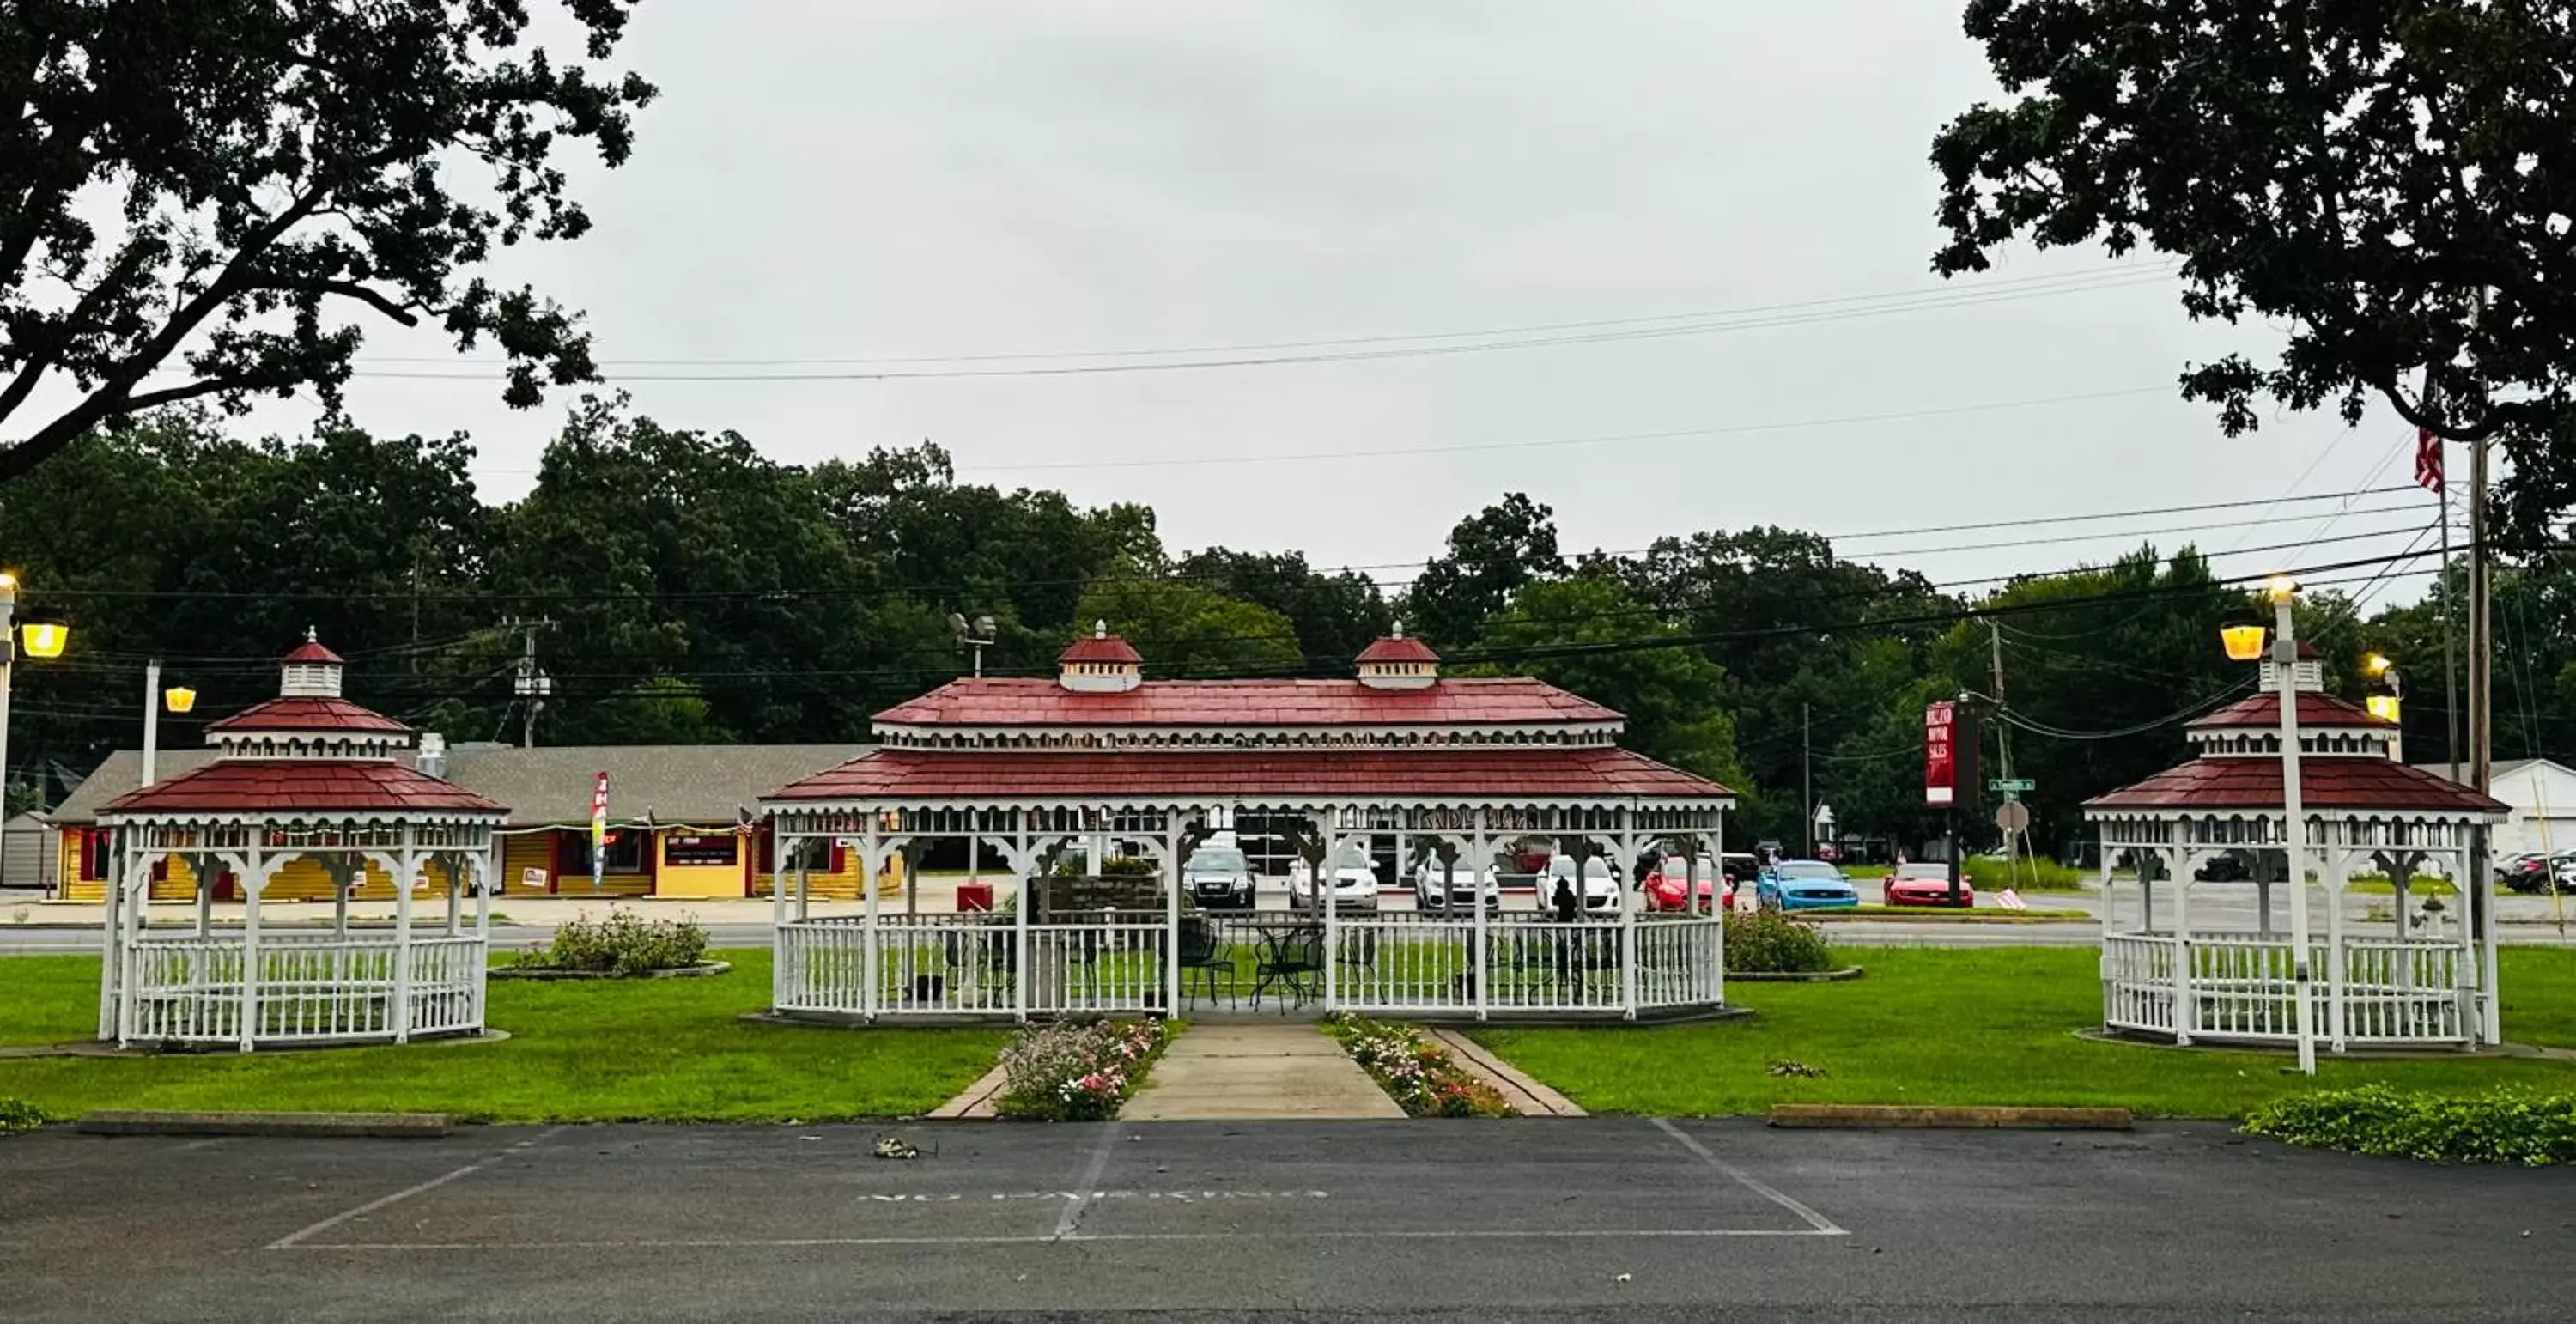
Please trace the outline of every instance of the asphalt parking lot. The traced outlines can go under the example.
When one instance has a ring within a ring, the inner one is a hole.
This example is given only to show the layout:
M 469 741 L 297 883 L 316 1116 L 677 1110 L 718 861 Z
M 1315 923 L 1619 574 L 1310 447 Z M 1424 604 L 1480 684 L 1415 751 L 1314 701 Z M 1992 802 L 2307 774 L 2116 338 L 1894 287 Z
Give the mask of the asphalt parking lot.
M 52 1131 L 0 1144 L 0 1314 L 12 1320 L 815 1319 L 883 1316 L 1584 1318 L 2207 1318 L 2224 1314 L 2350 1319 L 2563 1318 L 2576 1294 L 2576 1176 L 2546 1171 L 2449 1169 L 2297 1151 L 2233 1138 L 2218 1124 L 2155 1126 L 2133 1134 L 1784 1132 L 1748 1122 L 1581 1121 L 914 1126 L 899 1132 L 928 1151 L 913 1162 L 873 1157 L 882 1128 L 469 1128 L 440 1141 L 99 1139 Z

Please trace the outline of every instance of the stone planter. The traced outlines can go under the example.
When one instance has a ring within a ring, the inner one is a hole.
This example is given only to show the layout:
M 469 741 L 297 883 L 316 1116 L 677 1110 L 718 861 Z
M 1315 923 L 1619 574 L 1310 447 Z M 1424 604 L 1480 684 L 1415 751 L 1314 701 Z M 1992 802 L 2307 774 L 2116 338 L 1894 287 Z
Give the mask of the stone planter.
M 701 961 L 690 966 L 631 973 L 611 971 L 568 970 L 536 966 L 503 966 L 491 968 L 487 977 L 497 980 L 570 981 L 712 977 L 729 972 L 732 966 L 726 961 Z
M 1775 982 L 1790 983 L 1840 982 L 1858 979 L 1864 975 L 1864 968 L 1855 966 L 1830 971 L 1812 972 L 1726 972 L 1724 979 L 1730 983 L 1742 982 L 1757 983 Z

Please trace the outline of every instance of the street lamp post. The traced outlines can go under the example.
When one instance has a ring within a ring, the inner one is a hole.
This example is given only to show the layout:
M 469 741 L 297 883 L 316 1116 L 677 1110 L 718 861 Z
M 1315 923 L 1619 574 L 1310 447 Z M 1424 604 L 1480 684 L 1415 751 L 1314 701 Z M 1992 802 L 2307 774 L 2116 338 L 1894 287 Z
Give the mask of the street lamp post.
M 8 786 L 8 733 L 11 690 L 21 631 L 16 615 L 18 580 L 14 574 L 0 570 L 0 818 L 6 818 L 5 803 Z M 56 620 L 28 620 L 23 627 L 26 653 L 36 658 L 59 657 L 67 642 L 69 628 Z
M 2287 858 L 2286 880 L 2290 886 L 2295 1028 L 2298 1068 L 2304 1074 L 2315 1074 L 2315 1048 L 2312 1018 L 2312 978 L 2306 872 L 2308 849 L 2302 790 L 2297 670 L 2298 659 L 2293 612 L 2298 585 L 2287 576 L 2274 576 L 2264 590 L 2275 608 L 2270 655 L 2279 700 L 2283 779 L 2284 847 Z M 2255 661 L 2263 656 L 2263 629 L 2259 624 L 2241 623 L 2223 628 L 2222 637 L 2227 656 L 2237 661 Z

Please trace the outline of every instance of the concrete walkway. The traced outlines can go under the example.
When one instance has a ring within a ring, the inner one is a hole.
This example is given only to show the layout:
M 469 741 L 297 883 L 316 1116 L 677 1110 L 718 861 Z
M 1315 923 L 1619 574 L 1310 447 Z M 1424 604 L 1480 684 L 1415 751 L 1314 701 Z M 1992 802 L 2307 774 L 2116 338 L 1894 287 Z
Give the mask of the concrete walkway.
M 1312 1024 L 1292 1023 L 1279 1025 L 1216 1024 L 1193 1026 L 1174 1040 L 1154 1066 L 1145 1086 L 1126 1104 L 1119 1117 L 1124 1121 L 1403 1118 L 1403 1112 L 1333 1041 Z

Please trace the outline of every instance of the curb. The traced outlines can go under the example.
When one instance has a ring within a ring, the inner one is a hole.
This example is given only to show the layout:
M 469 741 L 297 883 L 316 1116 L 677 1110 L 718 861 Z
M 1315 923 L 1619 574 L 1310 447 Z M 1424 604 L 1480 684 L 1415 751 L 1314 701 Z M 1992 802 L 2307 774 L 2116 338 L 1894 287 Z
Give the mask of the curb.
M 1725 982 L 1770 983 L 1802 983 L 1841 982 L 1859 979 L 1865 974 L 1865 968 L 1857 966 L 1819 972 L 1725 972 Z
M 1008 1084 L 1007 1072 L 997 1064 L 959 1094 L 925 1115 L 926 1120 L 991 1119 L 997 1116 L 994 1101 Z
M 1776 1104 L 1769 1111 L 1768 1125 L 1788 1129 L 2015 1129 L 2134 1130 L 2134 1116 L 2129 1109 L 2094 1107 L 2005 1107 L 1971 1106 L 1933 1107 L 1802 1104 Z
M 1524 1073 L 1477 1044 L 1466 1033 L 1445 1028 L 1425 1027 L 1426 1036 L 1449 1050 L 1458 1064 L 1478 1075 L 1507 1097 L 1523 1116 L 1582 1117 L 1589 1114 L 1559 1092 Z
M 294 1112 L 201 1112 L 104 1110 L 85 1113 L 74 1123 L 74 1131 L 96 1135 L 216 1136 L 334 1138 L 439 1138 L 451 1133 L 451 1120 L 447 1114 Z
M 700 962 L 690 966 L 658 969 L 629 973 L 616 971 L 573 970 L 539 966 L 493 966 L 487 972 L 487 979 L 546 982 L 553 981 L 592 981 L 700 978 L 726 974 L 732 970 L 731 962 L 715 960 Z

